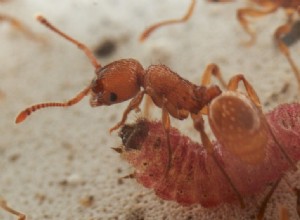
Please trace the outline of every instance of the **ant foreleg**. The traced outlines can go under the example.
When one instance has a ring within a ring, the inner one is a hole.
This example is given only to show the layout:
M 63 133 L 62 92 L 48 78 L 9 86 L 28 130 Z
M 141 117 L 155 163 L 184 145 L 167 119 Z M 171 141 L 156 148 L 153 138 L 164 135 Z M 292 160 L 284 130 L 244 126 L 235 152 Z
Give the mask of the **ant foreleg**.
M 225 170 L 216 157 L 214 153 L 214 148 L 212 143 L 208 137 L 204 129 L 204 121 L 202 116 L 201 113 L 197 113 L 199 114 L 193 114 L 191 115 L 193 120 L 195 129 L 198 131 L 199 131 L 202 143 L 206 150 L 207 150 L 208 154 L 212 156 L 215 162 L 219 169 L 222 173 L 237 196 L 240 202 L 241 207 L 244 208 L 245 206 L 243 199 L 240 193 Z
M 127 119 L 128 114 L 133 110 L 138 108 L 143 99 L 145 93 L 144 89 L 143 91 L 140 91 L 130 102 L 128 106 L 125 110 L 122 117 L 121 121 L 119 122 L 113 127 L 109 130 L 111 132 L 118 129 L 119 128 L 124 124 Z
M 26 215 L 15 210 L 8 206 L 6 201 L 0 198 L 0 207 L 2 208 L 8 212 L 14 215 L 18 216 L 18 220 L 24 220 L 26 219 Z

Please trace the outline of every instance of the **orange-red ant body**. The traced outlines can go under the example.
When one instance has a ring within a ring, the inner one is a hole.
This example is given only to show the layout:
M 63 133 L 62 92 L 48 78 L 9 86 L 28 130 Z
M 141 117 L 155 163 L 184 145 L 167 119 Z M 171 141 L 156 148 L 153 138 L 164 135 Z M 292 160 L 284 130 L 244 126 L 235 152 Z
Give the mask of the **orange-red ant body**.
M 225 98 L 236 90 L 240 81 L 243 82 L 252 104 L 257 110 L 260 116 L 261 108 L 259 100 L 254 90 L 247 80 L 241 74 L 233 77 L 226 87 L 218 67 L 213 64 L 208 65 L 204 73 L 202 82 L 200 86 L 194 84 L 184 79 L 164 65 L 152 65 L 145 70 L 137 60 L 131 59 L 122 59 L 111 63 L 102 67 L 98 62 L 90 50 L 83 44 L 75 40 L 58 29 L 41 16 L 36 17 L 43 24 L 50 29 L 74 44 L 83 50 L 95 68 L 96 77 L 92 81 L 85 89 L 73 98 L 66 102 L 54 102 L 37 104 L 27 108 L 18 115 L 16 119 L 16 123 L 22 122 L 33 112 L 40 109 L 50 107 L 66 107 L 71 106 L 77 103 L 89 94 L 91 94 L 90 105 L 93 107 L 104 105 L 111 105 L 131 99 L 130 103 L 124 112 L 121 121 L 109 130 L 111 131 L 116 130 L 124 124 L 130 111 L 137 109 L 142 101 L 145 94 L 150 96 L 156 106 L 162 108 L 162 122 L 166 135 L 168 146 L 169 158 L 166 173 L 169 171 L 172 161 L 171 148 L 169 136 L 170 124 L 170 115 L 177 119 L 181 120 L 187 118 L 190 114 L 194 122 L 194 127 L 199 132 L 203 144 L 207 149 L 208 153 L 212 155 L 217 165 L 238 197 L 243 207 L 243 199 L 218 160 L 213 156 L 214 148 L 205 131 L 202 114 L 208 114 L 208 107 L 210 102 L 221 103 L 221 108 L 214 107 L 215 112 L 211 112 L 211 124 L 218 128 L 220 121 L 213 116 L 219 115 L 222 108 L 225 108 L 221 121 L 227 123 L 233 123 L 233 126 L 240 124 L 232 119 L 231 115 L 231 107 L 226 105 L 232 103 L 233 98 L 229 100 Z M 248 163 L 255 163 L 263 159 L 264 151 L 264 146 L 260 145 L 255 146 L 257 142 L 249 142 L 243 149 L 251 150 L 247 153 L 238 149 L 240 142 L 228 147 Z M 229 90 L 221 95 L 221 91 L 219 87 L 215 85 L 208 86 L 212 76 L 217 77 L 222 84 Z M 253 138 L 263 142 L 267 132 L 262 132 L 262 135 Z M 261 147 L 258 153 L 255 149 L 255 157 L 251 157 L 251 151 L 253 147 L 257 148 L 257 146 Z M 271 129 L 262 122 L 261 129 L 264 131 Z M 240 101 L 241 96 L 235 98 L 240 106 Z M 288 156 L 284 154 L 291 164 L 292 163 Z M 246 110 L 250 106 L 245 106 Z M 218 136 L 218 130 L 215 135 Z M 230 137 L 234 137 L 233 133 Z M 280 148 L 281 146 L 276 142 Z

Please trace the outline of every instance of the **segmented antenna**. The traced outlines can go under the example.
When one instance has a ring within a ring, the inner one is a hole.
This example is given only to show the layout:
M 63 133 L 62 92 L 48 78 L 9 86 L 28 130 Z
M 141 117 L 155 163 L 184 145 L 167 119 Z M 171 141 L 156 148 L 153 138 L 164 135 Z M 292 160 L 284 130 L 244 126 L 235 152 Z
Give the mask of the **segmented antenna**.
M 89 92 L 90 90 L 90 86 L 89 86 L 86 88 L 73 98 L 68 101 L 60 103 L 58 102 L 56 102 L 42 103 L 34 105 L 28 108 L 27 108 L 21 112 L 19 114 L 16 118 L 15 123 L 19 123 L 24 121 L 32 112 L 45 108 L 52 107 L 68 107 L 73 105 L 77 103 L 83 99 Z
M 72 43 L 76 45 L 80 49 L 84 52 L 91 62 L 93 66 L 97 69 L 101 68 L 101 64 L 98 62 L 96 58 L 91 51 L 87 46 L 74 39 L 63 32 L 55 27 L 45 18 L 41 15 L 37 15 L 36 18 L 39 22 L 48 28 L 61 36 Z

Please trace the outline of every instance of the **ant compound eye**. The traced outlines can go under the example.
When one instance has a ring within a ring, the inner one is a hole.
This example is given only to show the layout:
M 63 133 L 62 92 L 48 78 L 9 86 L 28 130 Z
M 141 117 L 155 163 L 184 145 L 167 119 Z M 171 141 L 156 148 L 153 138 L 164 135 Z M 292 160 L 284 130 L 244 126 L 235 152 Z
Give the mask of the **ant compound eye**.
M 117 94 L 112 92 L 110 94 L 110 100 L 111 102 L 115 102 L 117 99 Z

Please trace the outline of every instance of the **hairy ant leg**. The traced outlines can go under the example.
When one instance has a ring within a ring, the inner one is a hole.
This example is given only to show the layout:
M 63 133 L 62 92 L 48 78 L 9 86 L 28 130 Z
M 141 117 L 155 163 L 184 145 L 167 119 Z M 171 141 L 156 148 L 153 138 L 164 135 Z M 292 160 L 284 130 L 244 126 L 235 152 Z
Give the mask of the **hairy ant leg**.
M 145 30 L 143 32 L 140 36 L 140 41 L 144 41 L 146 39 L 157 29 L 163 26 L 170 25 L 170 24 L 183 23 L 187 21 L 191 16 L 193 13 L 194 7 L 195 9 L 196 0 L 191 0 L 190 6 L 189 7 L 186 13 L 182 18 L 178 19 L 172 19 L 164 21 L 159 22 L 152 25 Z
M 0 207 L 2 208 L 6 211 L 14 215 L 18 216 L 18 220 L 26 220 L 26 215 L 18 211 L 17 211 L 9 206 L 8 206 L 6 201 L 0 198 Z

